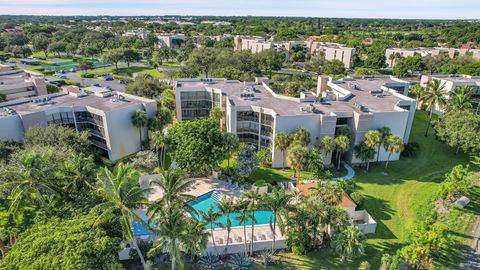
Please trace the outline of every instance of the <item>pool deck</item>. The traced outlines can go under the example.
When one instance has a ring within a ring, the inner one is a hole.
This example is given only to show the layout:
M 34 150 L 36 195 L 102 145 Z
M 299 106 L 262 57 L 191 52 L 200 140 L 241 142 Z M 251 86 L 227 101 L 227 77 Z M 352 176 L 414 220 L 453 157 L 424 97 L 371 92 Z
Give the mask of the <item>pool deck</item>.
M 213 190 L 225 195 L 238 198 L 241 194 L 240 190 L 234 190 L 228 187 L 228 183 L 220 180 L 216 180 L 208 178 L 194 178 L 194 182 L 191 188 L 185 193 L 194 197 L 198 197 Z M 149 188 L 150 180 L 159 178 L 158 174 L 153 175 L 142 175 L 139 180 L 141 188 Z M 163 196 L 163 191 L 157 187 L 153 187 L 153 190 L 146 195 L 149 201 L 155 201 Z

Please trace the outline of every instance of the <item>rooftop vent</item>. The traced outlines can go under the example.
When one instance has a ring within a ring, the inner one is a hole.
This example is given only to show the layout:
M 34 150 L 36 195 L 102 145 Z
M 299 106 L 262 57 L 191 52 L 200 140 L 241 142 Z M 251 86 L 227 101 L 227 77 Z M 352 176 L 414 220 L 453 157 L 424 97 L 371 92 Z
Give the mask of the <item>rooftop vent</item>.
M 373 95 L 382 94 L 383 92 L 384 91 L 380 89 L 378 90 L 372 90 L 369 92 Z
M 362 111 L 363 112 L 369 112 L 369 111 L 368 107 L 359 103 L 355 102 L 354 105 L 354 107 Z

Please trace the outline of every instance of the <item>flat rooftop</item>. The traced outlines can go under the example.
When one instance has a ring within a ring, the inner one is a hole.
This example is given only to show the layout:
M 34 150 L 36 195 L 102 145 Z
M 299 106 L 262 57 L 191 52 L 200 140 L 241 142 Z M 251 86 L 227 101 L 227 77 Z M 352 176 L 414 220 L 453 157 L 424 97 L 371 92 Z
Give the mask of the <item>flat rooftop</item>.
M 72 107 L 91 107 L 106 112 L 112 111 L 128 107 L 134 104 L 143 104 L 156 101 L 128 95 L 121 94 L 124 98 L 119 98 L 113 95 L 108 97 L 104 97 L 93 95 L 77 96 L 76 94 L 63 92 L 61 93 L 16 100 L 8 102 L 0 103 L 0 117 L 9 115 L 6 110 L 9 108 L 15 110 L 16 114 L 20 115 L 57 108 Z
M 480 86 L 480 76 L 475 76 L 456 74 L 435 74 L 431 75 L 425 75 L 427 76 L 436 79 L 448 81 L 453 82 L 458 82 L 475 84 Z
M 396 95 L 387 93 L 380 97 L 373 96 L 370 91 L 380 90 L 382 86 L 398 84 L 403 85 L 408 82 L 400 82 L 388 77 L 370 79 L 360 79 L 350 78 L 347 80 L 334 80 L 330 82 L 352 93 L 350 98 L 346 100 L 328 101 L 324 102 L 314 101 L 303 101 L 299 98 L 288 97 L 276 94 L 265 86 L 252 83 L 244 83 L 236 80 L 214 79 L 205 80 L 197 79 L 177 79 L 176 89 L 182 91 L 207 89 L 208 88 L 220 89 L 223 95 L 226 95 L 231 104 L 235 106 L 255 106 L 274 110 L 277 114 L 285 116 L 292 115 L 321 114 L 328 114 L 338 112 L 350 112 L 355 111 L 362 112 L 355 106 L 358 102 L 368 107 L 370 111 L 396 111 L 395 106 L 400 100 L 410 100 L 410 98 L 397 94 Z M 308 111 L 302 110 L 309 106 L 313 106 L 315 110 Z M 244 93 L 253 93 L 253 97 L 245 98 Z

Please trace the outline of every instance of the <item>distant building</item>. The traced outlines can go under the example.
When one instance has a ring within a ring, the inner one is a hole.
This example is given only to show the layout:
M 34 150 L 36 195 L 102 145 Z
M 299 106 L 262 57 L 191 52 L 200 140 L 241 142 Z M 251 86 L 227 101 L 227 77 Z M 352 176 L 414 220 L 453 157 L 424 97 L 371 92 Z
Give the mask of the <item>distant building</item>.
M 151 33 L 151 31 L 145 30 L 142 28 L 138 28 L 140 29 L 126 31 L 124 34 L 122 34 L 123 37 L 127 37 L 134 36 L 139 38 L 143 40 Z
M 260 37 L 244 37 L 236 36 L 234 40 L 234 46 L 235 50 L 248 50 L 254 53 L 259 53 L 265 50 L 273 48 L 285 51 L 287 57 L 288 59 L 288 53 L 293 47 L 297 46 L 304 45 L 309 52 L 313 55 L 317 55 L 321 53 L 324 55 L 326 60 L 338 60 L 342 62 L 346 68 L 351 68 L 353 64 L 353 57 L 355 54 L 355 49 L 347 47 L 343 44 L 319 42 L 309 40 L 305 41 L 292 41 L 276 42 L 268 41 Z
M 156 34 L 158 41 L 157 45 L 159 48 L 162 47 L 167 47 L 171 48 L 174 47 L 178 47 L 180 43 L 185 42 L 186 38 L 187 37 L 183 34 Z
M 139 129 L 133 125 L 131 119 L 134 112 L 139 109 L 146 111 L 148 116 L 153 116 L 157 109 L 157 101 L 121 93 L 121 94 L 109 91 L 100 91 L 94 94 L 87 94 L 76 86 L 63 87 L 64 92 L 31 98 L 26 98 L 8 102 L 0 103 L 0 140 L 23 140 L 25 132 L 31 127 L 45 127 L 51 124 L 55 124 L 68 126 L 78 131 L 89 131 L 91 143 L 106 154 L 110 160 L 114 161 L 139 151 L 141 142 L 147 139 L 148 134 L 145 128 L 140 141 Z
M 326 77 L 319 77 L 317 93 L 302 92 L 300 98 L 289 97 L 277 94 L 268 86 L 267 79 L 258 77 L 256 83 L 245 83 L 233 80 L 219 79 L 179 79 L 175 81 L 177 117 L 179 121 L 197 118 L 204 118 L 209 116 L 210 110 L 214 107 L 220 107 L 225 113 L 224 125 L 227 131 L 237 134 L 241 142 L 252 145 L 258 148 L 264 147 L 271 150 L 273 167 L 282 167 L 282 152 L 274 147 L 275 135 L 282 130 L 289 133 L 300 127 L 304 127 L 311 133 L 311 145 L 318 146 L 322 138 L 326 136 L 335 137 L 336 129 L 343 125 L 351 128 L 353 132 L 352 148 L 362 142 L 365 134 L 368 130 L 380 128 L 385 126 L 390 128 L 393 134 L 400 136 L 404 142 L 408 142 L 416 106 L 416 101 L 406 96 L 409 89 L 409 83 L 391 76 L 372 76 L 370 77 L 350 77 L 339 80 Z M 351 150 L 343 156 L 349 162 L 356 163 L 360 162 Z M 379 154 L 381 160 L 387 160 L 388 153 L 382 148 Z M 330 154 L 325 157 L 324 162 L 328 164 L 335 161 Z M 391 160 L 399 160 L 400 154 L 392 154 Z
M 446 101 L 451 98 L 451 93 L 459 86 L 471 86 L 475 93 L 472 98 L 473 108 L 474 111 L 480 112 L 480 76 L 461 75 L 455 74 L 434 74 L 430 75 L 422 75 L 420 83 L 422 87 L 426 86 L 428 81 L 432 79 L 440 80 L 441 85 L 443 85 L 445 90 L 448 94 L 444 98 Z M 443 111 L 437 105 L 433 112 L 440 115 Z
M 46 85 L 43 73 L 42 74 L 29 71 L 17 70 L 13 70 L 8 66 L 0 65 L 0 95 L 4 95 L 7 100 L 10 100 L 25 97 L 29 97 L 41 95 L 46 95 L 47 93 Z
M 389 67 L 394 67 L 399 58 L 399 57 L 403 58 L 419 54 L 423 57 L 429 55 L 435 56 L 440 54 L 444 54 L 451 58 L 458 56 L 465 55 L 472 55 L 472 59 L 480 60 L 480 49 L 473 49 L 445 48 L 441 47 L 427 48 L 422 47 L 418 48 L 387 48 L 385 54 L 386 62 Z

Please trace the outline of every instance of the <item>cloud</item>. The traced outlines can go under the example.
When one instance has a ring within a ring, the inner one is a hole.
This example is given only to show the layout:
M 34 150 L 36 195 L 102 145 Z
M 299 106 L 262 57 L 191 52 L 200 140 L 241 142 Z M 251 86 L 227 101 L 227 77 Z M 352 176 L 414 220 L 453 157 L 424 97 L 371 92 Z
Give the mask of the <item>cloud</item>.
M 369 0 L 343 0 L 339 1 L 323 0 L 245 0 L 241 1 L 223 0 L 138 0 L 134 1 L 128 0 L 81 0 L 0 0 L 0 14 L 61 15 L 119 15 L 123 16 L 132 15 L 163 15 L 167 14 L 190 15 L 221 15 L 225 16 L 238 15 L 287 16 L 339 17 L 412 18 L 437 18 L 441 19 L 458 18 L 478 18 L 478 11 L 480 7 L 480 1 L 474 0 L 405 0 L 401 1 Z

